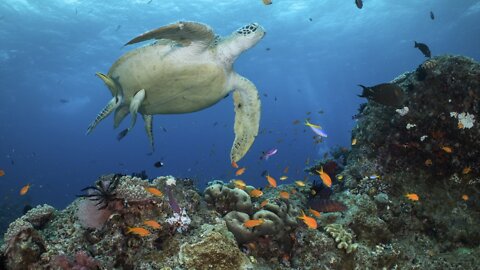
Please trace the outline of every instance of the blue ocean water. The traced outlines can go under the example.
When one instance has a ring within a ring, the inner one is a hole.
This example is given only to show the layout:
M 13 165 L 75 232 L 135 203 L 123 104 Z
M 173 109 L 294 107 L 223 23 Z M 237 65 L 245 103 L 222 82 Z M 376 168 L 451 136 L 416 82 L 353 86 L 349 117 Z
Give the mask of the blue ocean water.
M 404 72 L 413 70 L 426 59 L 413 45 L 415 41 L 429 44 L 433 55 L 456 54 L 480 60 L 480 1 L 418 0 L 393 1 L 365 0 L 363 9 L 358 9 L 353 1 L 299 0 L 273 0 L 273 5 L 265 6 L 261 0 L 237 1 L 219 1 L 203 0 L 187 1 L 153 0 L 106 1 L 78 0 L 1 0 L 0 7 L 0 167 L 6 173 L 0 180 L 0 207 L 20 212 L 23 205 L 47 203 L 60 209 L 70 203 L 84 186 L 91 185 L 100 174 L 139 172 L 143 170 L 151 177 L 166 175 L 194 178 L 202 189 L 207 182 L 216 179 L 229 180 L 235 176 L 228 157 L 234 137 L 233 128 L 234 111 L 231 96 L 200 112 L 181 115 L 158 115 L 154 117 L 155 152 L 149 156 L 149 144 L 140 119 L 132 132 L 120 142 L 116 140 L 117 133 L 129 124 L 129 117 L 118 130 L 113 130 L 113 117 L 106 118 L 91 135 L 85 136 L 86 128 L 111 97 L 110 92 L 94 74 L 99 71 L 106 73 L 116 59 L 136 46 L 123 46 L 128 40 L 148 30 L 180 20 L 198 21 L 210 25 L 217 34 L 224 36 L 251 22 L 259 22 L 268 33 L 260 43 L 240 56 L 235 63 L 235 70 L 252 81 L 258 88 L 262 103 L 261 133 L 239 165 L 248 168 L 241 178 L 249 184 L 266 185 L 266 180 L 259 175 L 265 170 L 277 178 L 289 167 L 287 182 L 304 178 L 305 161 L 319 159 L 334 146 L 350 146 L 350 132 L 355 123 L 352 119 L 360 103 L 366 101 L 356 96 L 362 91 L 356 84 L 372 85 L 389 81 Z M 309 117 L 313 123 L 320 124 L 329 136 L 320 144 L 315 143 L 312 132 L 301 123 Z M 276 147 L 279 152 L 268 161 L 259 160 L 261 152 Z M 24 196 L 19 196 L 20 187 L 31 183 L 30 191 Z M 156 169 L 153 164 L 160 159 L 166 165 Z M 430 17 L 430 10 L 436 15 L 434 21 Z

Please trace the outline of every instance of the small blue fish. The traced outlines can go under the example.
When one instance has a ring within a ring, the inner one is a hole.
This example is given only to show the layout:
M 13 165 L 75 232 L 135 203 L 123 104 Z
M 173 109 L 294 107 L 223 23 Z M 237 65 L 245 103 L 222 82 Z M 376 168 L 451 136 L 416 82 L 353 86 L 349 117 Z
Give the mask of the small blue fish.
M 278 149 L 274 148 L 271 149 L 265 152 L 262 152 L 262 154 L 260 158 L 261 159 L 268 160 L 271 156 L 275 155 L 278 151 Z
M 329 136 L 322 130 L 322 129 L 311 126 L 310 127 L 314 133 L 318 135 L 319 136 L 326 138 Z

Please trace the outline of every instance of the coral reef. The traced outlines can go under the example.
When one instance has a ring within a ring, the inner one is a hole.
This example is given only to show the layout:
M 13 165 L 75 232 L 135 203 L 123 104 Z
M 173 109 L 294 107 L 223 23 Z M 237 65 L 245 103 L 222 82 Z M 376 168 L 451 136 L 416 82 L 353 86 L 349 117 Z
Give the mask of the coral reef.
M 225 183 L 218 180 L 211 182 L 202 195 L 193 185 L 193 180 L 163 176 L 150 180 L 135 176 L 110 174 L 102 176 L 78 199 L 61 212 L 47 205 L 34 208 L 10 224 L 0 250 L 0 269 L 476 269 L 480 262 L 480 213 L 479 196 L 480 182 L 479 135 L 478 120 L 480 116 L 480 65 L 469 58 L 455 56 L 440 56 L 429 59 L 412 72 L 405 73 L 392 81 L 405 91 L 406 101 L 398 109 L 371 102 L 360 105 L 357 125 L 352 132 L 352 150 L 337 149 L 329 156 L 305 171 L 316 176 L 321 169 L 332 178 L 332 186 L 328 187 L 320 182 L 307 183 L 301 187 L 291 184 L 265 188 L 259 196 L 251 196 L 254 187 L 232 181 Z M 318 223 L 310 230 L 299 217 L 302 210 Z M 410 200 L 405 194 L 415 194 L 419 199 Z M 255 221 L 254 226 L 246 225 L 245 221 Z

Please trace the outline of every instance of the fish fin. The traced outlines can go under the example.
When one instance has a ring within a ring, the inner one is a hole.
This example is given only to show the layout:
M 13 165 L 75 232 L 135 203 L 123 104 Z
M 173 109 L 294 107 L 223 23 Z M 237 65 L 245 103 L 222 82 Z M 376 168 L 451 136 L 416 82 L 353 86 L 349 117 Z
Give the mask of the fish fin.
M 233 145 L 231 149 L 230 157 L 232 162 L 238 162 L 247 152 L 253 143 L 258 134 L 260 118 L 260 110 L 261 104 L 257 89 L 254 84 L 247 79 L 237 74 L 233 78 L 233 87 L 235 90 L 233 93 L 235 116 L 235 122 L 234 127 L 235 137 Z
M 362 85 L 359 84 L 357 85 L 361 87 L 363 91 L 362 90 L 362 94 L 356 96 L 358 96 L 363 98 L 367 98 L 371 95 L 368 94 L 369 90 L 369 88 L 363 85 Z
M 91 133 L 96 126 L 105 118 L 115 110 L 119 106 L 122 101 L 122 99 L 117 97 L 113 97 L 102 110 L 97 116 L 95 119 L 89 126 L 86 133 L 87 134 Z
M 417 48 L 418 46 L 418 44 L 415 40 L 414 42 L 414 48 Z

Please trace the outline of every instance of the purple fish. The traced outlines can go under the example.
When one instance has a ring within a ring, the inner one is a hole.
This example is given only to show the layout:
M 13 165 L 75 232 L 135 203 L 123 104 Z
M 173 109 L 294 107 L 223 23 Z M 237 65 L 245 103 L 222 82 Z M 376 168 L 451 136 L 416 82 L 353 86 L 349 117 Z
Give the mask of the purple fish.
M 271 156 L 275 155 L 278 151 L 278 149 L 274 148 L 271 149 L 265 152 L 262 152 L 262 154 L 260 158 L 261 159 L 268 160 Z
M 317 134 L 317 135 L 325 138 L 329 136 L 322 130 L 318 128 L 311 126 L 310 127 L 315 134 Z

